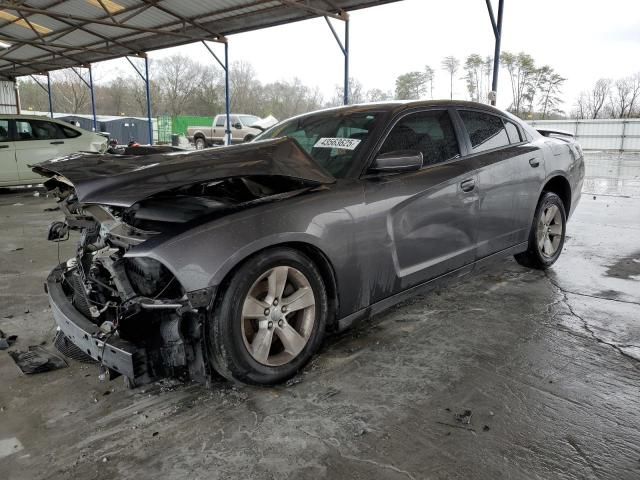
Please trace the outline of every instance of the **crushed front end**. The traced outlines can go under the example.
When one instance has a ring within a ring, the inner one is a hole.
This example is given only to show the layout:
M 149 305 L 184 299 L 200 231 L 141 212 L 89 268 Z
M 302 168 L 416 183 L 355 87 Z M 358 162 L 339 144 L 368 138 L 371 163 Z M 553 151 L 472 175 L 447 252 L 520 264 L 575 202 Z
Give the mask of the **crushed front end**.
M 126 221 L 134 218 L 130 209 L 96 205 L 84 205 L 78 202 L 73 187 L 57 179 L 51 179 L 45 184 L 58 198 L 58 204 L 66 217 L 64 222 L 55 222 L 49 229 L 49 240 L 62 241 L 68 238 L 69 230 L 79 231 L 80 235 L 75 257 L 57 266 L 47 278 L 46 289 L 56 323 L 67 339 L 99 363 L 112 379 L 123 374 L 132 387 L 166 376 L 205 381 L 207 374 L 203 351 L 204 303 L 209 295 L 188 296 L 172 273 L 158 261 L 143 257 L 126 258 L 125 254 L 129 249 L 163 232 L 135 227 Z

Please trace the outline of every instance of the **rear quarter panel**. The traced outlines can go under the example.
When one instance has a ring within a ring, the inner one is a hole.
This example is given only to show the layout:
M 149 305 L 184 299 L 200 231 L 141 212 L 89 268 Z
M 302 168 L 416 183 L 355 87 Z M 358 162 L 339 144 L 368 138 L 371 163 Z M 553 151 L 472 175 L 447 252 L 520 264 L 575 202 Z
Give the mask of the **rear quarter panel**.
M 552 138 L 544 138 L 545 162 L 545 169 L 546 179 L 545 183 L 556 176 L 562 176 L 568 181 L 571 191 L 571 205 L 567 215 L 568 219 L 573 214 L 579 202 L 585 173 L 584 157 L 581 150 L 576 147 L 574 141 L 568 141 Z

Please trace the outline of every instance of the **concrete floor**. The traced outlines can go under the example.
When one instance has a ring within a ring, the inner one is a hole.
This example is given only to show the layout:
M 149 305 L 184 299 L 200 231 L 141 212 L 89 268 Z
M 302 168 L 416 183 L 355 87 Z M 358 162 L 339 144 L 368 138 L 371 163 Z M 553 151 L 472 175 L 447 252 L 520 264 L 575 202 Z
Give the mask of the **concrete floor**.
M 640 158 L 590 157 L 583 199 L 569 226 L 565 252 L 548 273 L 524 269 L 510 259 L 456 286 L 409 301 L 364 326 L 327 340 L 321 352 L 293 383 L 275 388 L 253 388 L 218 382 L 212 389 L 166 382 L 127 391 L 121 381 L 99 383 L 96 368 L 71 361 L 68 369 L 23 377 L 5 351 L 0 353 L 0 477 L 8 479 L 102 479 L 125 478 L 219 479 L 275 478 L 404 479 L 440 478 L 533 479 L 640 479 Z M 44 240 L 47 224 L 61 214 L 42 211 L 53 203 L 28 191 L 0 195 L 0 329 L 20 336 L 15 349 L 52 340 L 54 328 L 41 283 L 57 258 L 56 246 Z M 455 418 L 467 409 L 473 413 L 467 425 Z M 61 245 L 63 258 L 70 255 L 72 243 Z

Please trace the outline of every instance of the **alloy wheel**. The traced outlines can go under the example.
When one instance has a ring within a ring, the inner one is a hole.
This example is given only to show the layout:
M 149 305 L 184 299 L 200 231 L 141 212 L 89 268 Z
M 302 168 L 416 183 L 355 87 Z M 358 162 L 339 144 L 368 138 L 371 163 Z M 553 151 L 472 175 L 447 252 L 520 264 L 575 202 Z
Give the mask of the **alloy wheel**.
M 277 266 L 265 272 L 254 282 L 244 300 L 242 311 L 242 332 L 244 344 L 250 354 L 257 362 L 269 366 L 279 366 L 290 362 L 300 354 L 307 344 L 312 334 L 316 319 L 315 297 L 309 281 L 299 270 L 288 266 Z
M 548 205 L 543 211 L 539 219 L 536 235 L 538 248 L 541 254 L 548 258 L 553 257 L 556 253 L 560 245 L 562 239 L 563 225 L 562 215 L 559 208 L 555 205 Z

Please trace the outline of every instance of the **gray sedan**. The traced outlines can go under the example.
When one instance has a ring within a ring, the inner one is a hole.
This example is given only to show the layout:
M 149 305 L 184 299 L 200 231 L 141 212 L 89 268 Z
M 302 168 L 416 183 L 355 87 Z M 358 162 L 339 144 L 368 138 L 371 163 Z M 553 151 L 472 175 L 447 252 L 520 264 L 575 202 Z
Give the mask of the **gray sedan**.
M 49 240 L 63 241 L 71 229 L 81 232 L 77 256 L 55 267 L 46 283 L 59 333 L 115 376 L 124 375 L 132 386 L 171 374 L 204 382 L 215 372 L 235 381 L 270 385 L 291 378 L 315 353 L 327 332 L 343 329 L 414 294 L 465 276 L 486 263 L 512 254 L 525 267 L 546 269 L 558 259 L 563 247 L 567 220 L 579 201 L 584 169 L 581 149 L 568 134 L 548 131 L 539 132 L 509 114 L 482 104 L 446 101 L 358 105 L 310 113 L 281 122 L 248 144 L 195 152 L 176 152 L 138 157 L 87 155 L 68 157 L 36 165 L 33 170 L 49 178 L 45 185 L 56 194 L 67 218 L 50 226 Z

